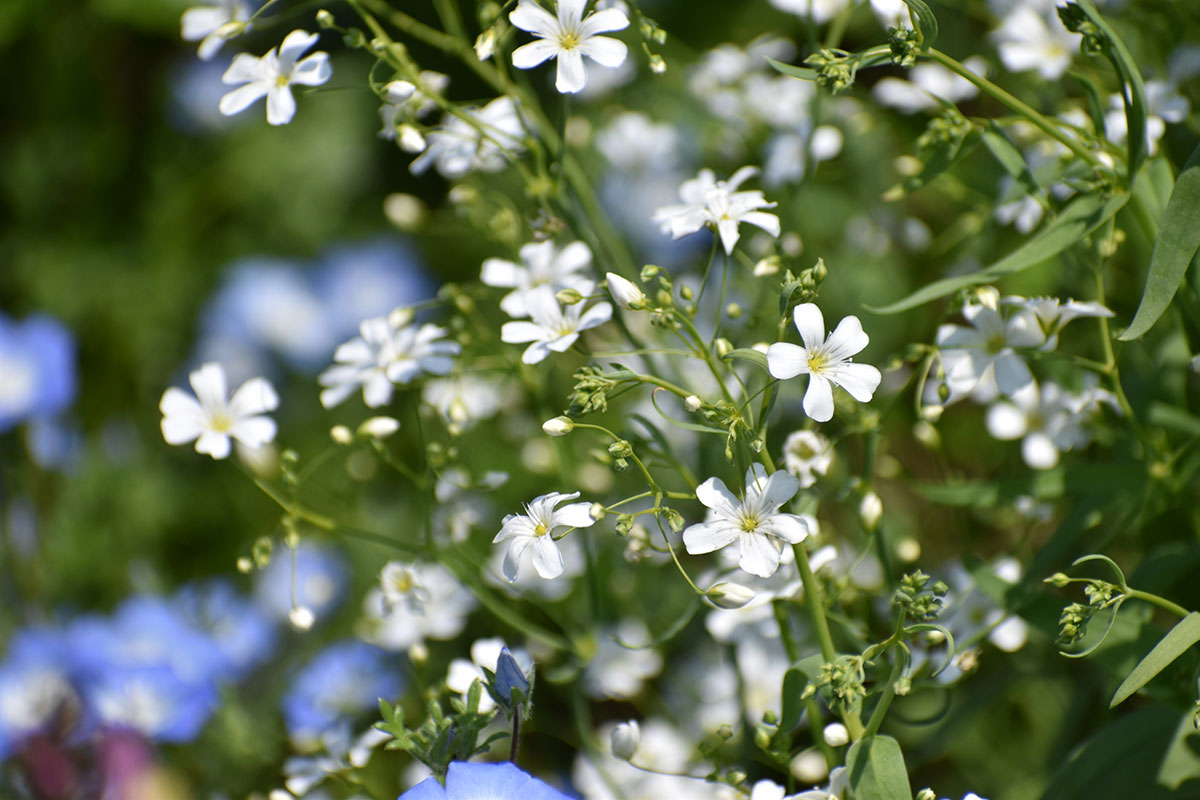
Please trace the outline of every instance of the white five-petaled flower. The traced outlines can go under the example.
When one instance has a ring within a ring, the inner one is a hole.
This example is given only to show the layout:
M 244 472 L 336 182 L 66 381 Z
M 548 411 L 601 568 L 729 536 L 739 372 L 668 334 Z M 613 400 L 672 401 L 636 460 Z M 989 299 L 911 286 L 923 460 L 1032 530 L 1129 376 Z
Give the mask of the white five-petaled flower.
M 497 258 L 489 258 L 482 263 L 481 282 L 489 286 L 514 289 L 500 301 L 500 308 L 512 318 L 529 317 L 525 296 L 531 288 L 543 285 L 550 286 L 555 292 L 565 289 L 575 289 L 582 294 L 592 289 L 592 282 L 582 273 L 591 266 L 592 255 L 587 245 L 581 242 L 573 242 L 560 249 L 551 241 L 529 243 L 520 247 L 521 264 Z
M 245 84 L 223 95 L 219 105 L 220 113 L 227 115 L 237 114 L 262 97 L 267 97 L 267 122 L 272 125 L 281 125 L 290 122 L 297 108 L 291 90 L 293 84 L 316 86 L 328 81 L 332 73 L 327 52 L 316 52 L 302 59 L 298 58 L 318 41 L 320 35 L 301 30 L 294 30 L 286 36 L 277 51 L 274 47 L 260 58 L 243 53 L 237 55 L 221 79 L 226 84 Z
M 826 338 L 823 314 L 815 304 L 806 303 L 795 307 L 794 320 L 803 342 L 803 347 L 783 342 L 772 344 L 767 351 L 768 369 L 773 378 L 786 379 L 802 374 L 809 374 L 809 382 L 803 401 L 804 412 L 815 421 L 826 422 L 832 418 L 834 409 L 832 385 L 841 386 L 859 402 L 869 402 L 882 377 L 880 371 L 872 365 L 852 363 L 850 359 L 868 345 L 869 339 L 856 316 L 848 316 L 842 319 L 835 330 Z
M 197 452 L 209 454 L 215 459 L 223 459 L 229 455 L 232 437 L 248 447 L 257 448 L 273 440 L 276 432 L 275 422 L 263 414 L 278 407 L 278 397 L 270 383 L 261 377 L 248 380 L 230 397 L 227 392 L 225 372 L 220 364 L 209 363 L 190 373 L 189 381 L 196 395 L 195 399 L 182 390 L 174 387 L 167 389 L 160 402 L 160 409 L 163 414 L 161 429 L 166 442 L 173 445 L 184 444 L 195 440 Z
M 610 303 L 604 302 L 597 303 L 584 311 L 582 302 L 564 307 L 557 300 L 554 289 L 547 285 L 541 285 L 525 293 L 525 307 L 532 321 L 519 320 L 505 323 L 501 330 L 501 340 L 507 343 L 520 343 L 531 342 L 522 356 L 523 363 L 532 364 L 540 362 L 552 352 L 562 352 L 570 348 L 578 338 L 580 332 L 597 326 L 611 319 L 613 309 Z M 582 294 L 590 294 L 594 286 L 589 282 Z
M 831 466 L 833 458 L 833 449 L 828 439 L 815 431 L 799 430 L 789 435 L 785 441 L 783 454 L 785 468 L 799 479 L 801 488 L 808 488 L 815 484 L 818 475 L 824 476 Z
M 208 5 L 195 6 L 184 11 L 181 20 L 181 38 L 187 41 L 200 41 L 197 54 L 201 60 L 207 61 L 213 58 L 220 49 L 225 41 L 220 32 L 222 27 L 231 22 L 247 23 L 251 16 L 250 6 L 243 0 L 208 0 Z
M 1034 469 L 1050 469 L 1058 464 L 1060 453 L 1087 445 L 1091 438 L 1084 426 L 1088 418 L 1097 412 L 1102 404 L 1107 404 L 1119 412 L 1117 401 L 1112 393 L 1094 386 L 1089 387 L 1080 395 L 1071 395 L 1059 385 L 1048 382 L 1039 387 L 1032 381 L 1005 400 L 1000 400 L 989 407 L 986 422 L 989 433 L 999 440 L 1022 439 L 1022 456 L 1027 465 Z
M 412 174 L 423 174 L 432 164 L 444 178 L 458 178 L 472 171 L 497 172 L 506 166 L 505 153 L 514 154 L 522 150 L 521 138 L 526 134 L 517 103 L 512 97 L 500 96 L 481 108 L 465 108 L 461 111 L 474 122 L 447 113 L 440 128 L 428 133 L 426 150 L 409 165 Z
M 554 579 L 564 572 L 564 562 L 553 537 L 554 529 L 561 527 L 590 527 L 595 521 L 590 514 L 591 502 L 572 503 L 556 509 L 557 505 L 565 500 L 571 500 L 579 496 L 579 492 L 565 494 L 556 492 L 537 497 L 525 508 L 526 514 L 505 516 L 503 527 L 492 542 L 509 541 L 503 564 L 504 575 L 510 581 L 516 580 L 523 555 L 531 549 L 533 565 L 541 579 Z
M 1016 296 L 1004 297 L 1000 302 L 1005 305 L 1011 305 L 1026 309 L 1033 313 L 1046 339 L 1039 349 L 1052 350 L 1057 346 L 1058 335 L 1065 326 L 1074 319 L 1087 317 L 1106 318 L 1114 316 L 1112 311 L 1096 301 L 1077 301 L 1069 298 L 1066 302 L 1054 297 L 1041 297 L 1027 298 Z
M 620 9 L 610 8 L 583 17 L 587 0 L 557 0 L 557 18 L 530 0 L 521 0 L 508 17 L 514 26 L 531 33 L 540 38 L 514 50 L 512 56 L 513 65 L 520 69 L 531 69 L 551 58 L 557 58 L 556 89 L 561 93 L 577 93 L 584 88 L 587 76 L 583 60 L 584 55 L 605 67 L 619 67 L 627 56 L 627 46 L 619 40 L 597 34 L 625 29 L 630 24 L 627 16 Z
M 787 472 L 777 471 L 768 477 L 762 464 L 755 464 L 747 471 L 744 499 L 738 500 L 719 478 L 709 478 L 696 489 L 697 500 L 713 511 L 709 521 L 690 526 L 682 534 L 688 554 L 701 554 L 715 551 L 737 542 L 739 549 L 739 565 L 744 571 L 762 577 L 769 577 L 778 569 L 783 545 L 801 543 L 811 533 L 808 521 L 797 515 L 780 512 L 779 508 L 794 496 L 800 487 L 797 479 Z
M 946 383 L 953 399 L 972 392 L 990 372 L 1000 392 L 1008 397 L 1033 381 L 1033 376 L 1024 360 L 1013 348 L 1033 348 L 1045 345 L 1046 337 L 1035 313 L 1027 309 L 1019 309 L 1005 319 L 997 309 L 983 305 L 967 304 L 962 312 L 971 327 L 949 324 L 940 326 L 936 336 L 946 374 Z
M 338 405 L 361 384 L 365 404 L 373 409 L 390 403 L 394 384 L 407 384 L 423 373 L 447 375 L 453 367 L 453 358 L 461 349 L 458 343 L 443 339 L 446 329 L 430 324 L 400 324 L 406 315 L 394 313 L 388 317 L 369 318 L 360 324 L 360 336 L 340 345 L 334 353 L 335 364 L 323 372 L 318 379 L 320 385 L 328 387 L 321 392 L 320 401 L 327 409 Z
M 768 202 L 761 191 L 736 191 L 740 185 L 759 171 L 755 168 L 747 166 L 736 171 L 728 181 L 718 181 L 710 169 L 702 169 L 696 178 L 683 182 L 679 194 L 684 203 L 665 206 L 655 211 L 652 218 L 660 226 L 660 230 L 676 239 L 696 232 L 707 225 L 717 230 L 726 253 L 730 254 L 739 238 L 738 224 L 744 222 L 757 226 L 775 237 L 780 236 L 781 226 L 777 216 L 757 210 L 776 206 L 775 202 Z

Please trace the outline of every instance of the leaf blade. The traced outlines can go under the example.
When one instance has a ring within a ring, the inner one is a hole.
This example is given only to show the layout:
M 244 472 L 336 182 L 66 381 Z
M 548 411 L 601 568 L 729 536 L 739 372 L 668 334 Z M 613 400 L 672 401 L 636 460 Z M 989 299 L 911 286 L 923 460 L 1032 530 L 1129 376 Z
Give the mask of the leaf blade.
M 1200 641 L 1200 612 L 1193 611 L 1179 622 L 1159 641 L 1126 678 L 1118 688 L 1110 702 L 1110 708 L 1114 708 L 1143 687 L 1167 666 Z
M 847 755 L 846 764 L 852 796 L 877 800 L 912 800 L 912 794 L 901 748 L 896 740 L 886 735 L 873 735 L 864 737 L 852 745 Z

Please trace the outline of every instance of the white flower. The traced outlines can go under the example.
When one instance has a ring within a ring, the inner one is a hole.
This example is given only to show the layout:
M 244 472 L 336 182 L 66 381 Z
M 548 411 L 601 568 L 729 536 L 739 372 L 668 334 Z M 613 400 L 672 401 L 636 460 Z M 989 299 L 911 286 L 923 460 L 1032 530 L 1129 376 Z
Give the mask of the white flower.
M 201 60 L 207 61 L 213 58 L 226 40 L 218 31 L 229 22 L 248 22 L 251 16 L 250 6 L 243 0 L 207 0 L 208 4 L 189 8 L 184 11 L 181 20 L 181 38 L 187 41 L 200 41 L 198 55 Z
M 522 356 L 523 363 L 532 364 L 540 362 L 552 352 L 562 352 L 570 348 L 578 338 L 580 332 L 597 326 L 611 319 L 613 306 L 606 302 L 597 303 L 584 312 L 582 302 L 563 308 L 555 297 L 555 291 L 550 286 L 542 285 L 526 293 L 525 304 L 532 321 L 513 321 L 504 324 L 501 330 L 501 340 L 507 343 L 532 342 Z M 592 290 L 589 283 L 587 294 Z
M 801 543 L 811 532 L 809 523 L 800 516 L 780 512 L 779 508 L 794 496 L 799 488 L 799 481 L 787 472 L 779 471 L 768 477 L 762 464 L 755 464 L 747 471 L 744 499 L 738 500 L 718 477 L 709 478 L 696 489 L 697 500 L 713 511 L 711 521 L 692 525 L 683 532 L 683 538 L 688 554 L 710 553 L 737 542 L 739 550 L 739 566 L 746 572 L 766 578 L 778 569 L 784 544 Z
M 767 350 L 768 369 L 773 378 L 786 379 L 802 374 L 810 375 L 803 403 L 804 412 L 816 421 L 825 422 L 832 418 L 834 409 L 832 386 L 841 386 L 859 402 L 869 402 L 882 377 L 878 369 L 871 365 L 851 363 L 850 358 L 867 346 L 869 340 L 856 316 L 842 318 L 835 330 L 826 338 L 822 312 L 814 303 L 804 303 L 795 308 L 794 319 L 804 347 L 782 342 L 773 344 Z
M 827 22 L 850 5 L 850 0 L 770 0 L 771 5 L 781 10 L 792 13 L 805 18 L 810 18 L 814 23 L 821 24 Z
M 968 304 L 962 310 L 971 327 L 943 324 L 937 331 L 937 345 L 943 349 L 941 355 L 946 372 L 946 383 L 953 398 L 972 391 L 989 376 L 994 377 L 996 386 L 1007 397 L 1033 381 L 1033 376 L 1024 360 L 1013 349 L 1039 347 L 1047 340 L 1034 314 L 1022 309 L 1005 319 L 996 309 L 982 305 Z
M 1040 349 L 1049 351 L 1057 347 L 1058 335 L 1065 326 L 1074 319 L 1090 317 L 1101 318 L 1111 318 L 1115 314 L 1109 309 L 1096 301 L 1078 301 L 1070 299 L 1064 302 L 1057 298 L 1045 297 L 1026 298 L 1017 296 L 1011 296 L 1001 299 L 1002 304 L 1016 306 L 1032 312 L 1046 338 Z
M 906 114 L 920 111 L 937 111 L 943 109 L 939 100 L 955 103 L 972 98 L 979 92 L 973 83 L 936 63 L 921 63 L 911 68 L 908 73 L 908 80 L 890 76 L 882 79 L 873 87 L 872 94 L 881 104 L 897 108 Z M 987 62 L 979 56 L 966 59 L 963 66 L 974 73 L 985 77 L 988 73 Z
M 655 211 L 652 218 L 660 226 L 660 230 L 676 239 L 696 232 L 707 225 L 717 230 L 727 254 L 731 253 L 739 237 L 738 224 L 744 222 L 755 225 L 777 238 L 782 230 L 777 216 L 756 209 L 775 207 L 775 203 L 766 201 L 762 191 L 735 191 L 743 182 L 758 172 L 755 167 L 743 167 L 735 172 L 728 181 L 717 181 L 713 172 L 703 168 L 696 178 L 683 182 L 679 194 L 684 203 L 665 206 Z
M 1036 69 L 1045 80 L 1056 80 L 1068 69 L 1078 40 L 1075 35 L 1068 32 L 1052 9 L 1043 14 L 1028 5 L 1019 5 L 1004 18 L 999 28 L 991 34 L 1005 67 L 1016 72 Z
M 527 243 L 519 251 L 522 265 L 495 257 L 483 261 L 480 280 L 484 285 L 514 289 L 501 300 L 500 308 L 511 317 L 520 318 L 529 316 L 525 296 L 530 289 L 544 285 L 550 286 L 555 292 L 565 289 L 574 289 L 583 294 L 590 292 L 593 284 L 583 273 L 590 268 L 592 261 L 591 250 L 583 242 L 573 242 L 560 249 L 551 241 Z
M 327 52 L 317 52 L 299 60 L 300 56 L 318 41 L 319 35 L 300 30 L 294 30 L 286 36 L 278 50 L 274 48 L 260 58 L 243 53 L 237 55 L 221 79 L 225 84 L 245 84 L 223 96 L 219 105 L 220 112 L 225 115 L 237 114 L 262 97 L 267 97 L 267 122 L 273 126 L 289 123 L 297 110 L 290 86 L 294 84 L 316 86 L 328 81 L 332 73 Z
M 445 375 L 453 366 L 453 358 L 461 349 L 456 342 L 441 339 L 447 331 L 435 325 L 398 325 L 403 315 L 394 314 L 387 317 L 370 318 L 360 323 L 360 336 L 339 346 L 334 354 L 335 364 L 319 375 L 318 382 L 327 388 L 321 392 L 320 401 L 328 409 L 339 404 L 361 385 L 365 404 L 372 409 L 390 403 L 394 384 L 408 383 L 423 373 Z
M 1071 395 L 1056 384 L 1047 382 L 1040 389 L 1033 381 L 1012 394 L 1008 401 L 1002 400 L 989 407 L 986 422 L 989 433 L 999 440 L 1022 439 L 1022 457 L 1029 466 L 1035 469 L 1049 469 L 1057 465 L 1060 453 L 1087 444 L 1090 438 L 1083 426 L 1086 418 L 1097 410 L 1102 402 L 1116 406 L 1115 397 L 1109 392 L 1094 387 L 1080 395 Z
M 209 454 L 215 459 L 222 459 L 230 455 L 231 437 L 251 448 L 257 448 L 275 439 L 276 424 L 263 413 L 278 408 L 278 397 L 270 383 L 262 378 L 254 378 L 246 382 L 229 397 L 227 393 L 225 373 L 220 364 L 209 363 L 190 373 L 189 380 L 197 399 L 174 387 L 167 389 L 160 402 L 160 410 L 163 414 L 161 429 L 166 442 L 173 445 L 184 444 L 196 440 L 195 451 Z
M 476 421 L 492 417 L 503 405 L 506 393 L 506 386 L 502 380 L 480 375 L 460 374 L 444 378 L 431 379 L 425 384 L 422 395 L 424 402 L 436 409 L 447 423 L 461 429 Z
M 378 135 L 386 140 L 394 140 L 400 134 L 402 148 L 408 152 L 421 152 L 427 147 L 424 138 L 413 125 L 407 123 L 401 124 L 404 119 L 417 119 L 437 107 L 429 93 L 442 94 L 450 82 L 449 76 L 435 71 L 423 70 L 419 74 L 418 81 L 425 91 L 413 83 L 405 80 L 393 80 L 384 86 L 384 102 L 379 109 L 382 125 Z
M 625 29 L 629 24 L 628 17 L 618 9 L 610 8 L 582 17 L 588 0 L 558 0 L 556 18 L 531 0 L 521 0 L 508 17 L 514 26 L 540 38 L 514 50 L 512 56 L 513 65 L 520 69 L 531 69 L 551 58 L 557 58 L 556 89 L 561 93 L 577 93 L 585 87 L 587 75 L 583 60 L 584 55 L 605 67 L 618 67 L 626 60 L 627 48 L 620 40 L 596 34 Z
M 505 151 L 514 154 L 522 150 L 521 141 L 524 130 L 516 101 L 507 96 L 501 96 L 480 109 L 466 108 L 462 111 L 473 120 L 475 124 L 449 114 L 444 117 L 441 128 L 428 133 L 426 150 L 409 165 L 412 174 L 422 174 L 433 164 L 444 178 L 458 178 L 472 171 L 497 172 L 505 167 Z
M 423 613 L 424 604 L 430 600 L 430 593 L 420 584 L 420 577 L 415 565 L 390 560 L 381 571 L 379 581 L 385 607 L 389 609 L 402 606 L 411 614 L 419 615 Z
M 631 761 L 640 744 L 640 726 L 636 720 L 630 720 L 619 724 L 613 731 L 611 737 L 611 749 L 613 756 L 625 761 Z
M 544 579 L 554 579 L 564 572 L 564 564 L 553 537 L 554 530 L 559 527 L 590 527 L 596 521 L 590 516 L 590 502 L 572 503 L 556 510 L 558 503 L 578 497 L 580 492 L 568 493 L 551 493 L 537 497 L 525 508 L 526 514 L 505 516 L 501 530 L 492 542 L 509 541 L 503 564 L 504 576 L 511 581 L 516 580 L 522 557 L 526 551 L 532 549 L 533 564 L 539 576 Z
M 648 299 L 644 292 L 634 283 L 614 273 L 608 272 L 606 276 L 606 283 L 610 294 L 620 307 L 626 310 L 643 310 L 647 307 Z
M 1186 117 L 1190 109 L 1189 101 L 1170 84 L 1159 81 L 1146 81 L 1145 88 L 1147 111 L 1146 128 L 1146 144 L 1149 155 L 1156 155 L 1158 148 L 1158 143 L 1165 131 L 1166 124 L 1182 122 Z M 1118 93 L 1109 97 L 1110 110 L 1104 117 L 1106 135 L 1109 140 L 1115 143 L 1125 142 L 1128 123 L 1122 96 Z
M 570 418 L 563 416 L 559 416 L 550 419 L 543 423 L 542 428 L 545 433 L 552 437 L 558 437 L 571 433 L 574 427 L 574 423 Z
M 362 638 L 387 650 L 400 651 L 420 646 L 426 638 L 443 641 L 452 639 L 462 632 L 469 614 L 477 605 L 477 599 L 445 568 L 438 564 L 411 563 L 392 566 L 392 576 L 403 575 L 405 580 L 391 583 L 387 590 L 399 602 L 389 602 L 383 587 L 369 591 L 363 602 L 365 617 Z M 407 583 L 407 591 L 401 591 Z
M 829 440 L 816 432 L 801 430 L 789 435 L 784 444 L 784 467 L 799 479 L 801 488 L 807 488 L 815 484 L 818 475 L 826 475 L 833 459 L 833 451 Z

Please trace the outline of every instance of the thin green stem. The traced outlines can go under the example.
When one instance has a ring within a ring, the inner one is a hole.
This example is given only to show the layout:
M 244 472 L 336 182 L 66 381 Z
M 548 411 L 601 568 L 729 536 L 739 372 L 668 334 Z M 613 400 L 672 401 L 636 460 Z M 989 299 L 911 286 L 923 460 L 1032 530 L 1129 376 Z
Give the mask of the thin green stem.
M 1188 616 L 1190 612 L 1185 608 L 1171 601 L 1148 592 L 1130 588 L 1125 590 L 1125 595 L 1131 598 L 1139 599 L 1150 603 L 1166 610 L 1182 618 Z

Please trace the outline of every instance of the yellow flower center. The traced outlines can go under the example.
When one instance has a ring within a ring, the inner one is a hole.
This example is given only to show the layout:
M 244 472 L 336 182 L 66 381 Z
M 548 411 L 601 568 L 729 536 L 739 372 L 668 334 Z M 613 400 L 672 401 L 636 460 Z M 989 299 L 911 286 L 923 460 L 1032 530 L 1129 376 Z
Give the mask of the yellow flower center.
M 233 420 L 226 412 L 214 412 L 209 419 L 209 425 L 214 432 L 221 433 L 227 433 L 233 428 Z
M 807 361 L 810 373 L 818 373 L 824 370 L 828 364 L 829 360 L 826 353 L 819 351 L 809 352 Z
M 544 522 L 538 522 L 534 529 L 534 536 L 540 537 L 546 535 L 549 531 L 549 530 Z
M 569 51 L 578 47 L 581 41 L 578 33 L 571 31 L 563 31 L 558 37 L 558 43 L 560 48 L 565 51 Z
M 279 75 L 276 79 L 276 85 L 279 87 L 286 87 L 289 83 L 289 77 L 285 75 Z

